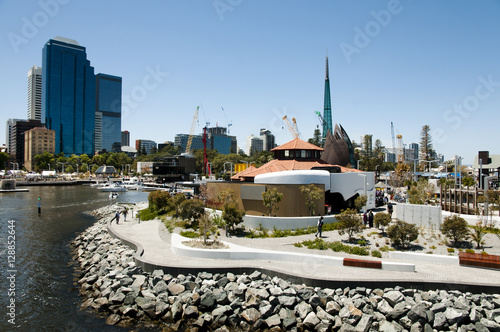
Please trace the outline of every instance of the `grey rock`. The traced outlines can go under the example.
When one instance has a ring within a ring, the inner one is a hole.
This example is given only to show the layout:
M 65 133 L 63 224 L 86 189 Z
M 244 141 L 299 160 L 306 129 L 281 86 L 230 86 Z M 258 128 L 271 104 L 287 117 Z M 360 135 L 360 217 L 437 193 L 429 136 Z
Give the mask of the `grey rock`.
M 403 331 L 403 328 L 398 324 L 387 321 L 382 321 L 379 326 L 379 328 L 378 330 L 382 332 L 399 332 Z
M 330 301 L 326 303 L 326 307 L 325 311 L 331 315 L 336 315 L 341 310 L 341 306 L 336 302 L 334 301 Z
M 334 320 L 334 316 L 331 315 L 326 312 L 325 310 L 318 306 L 316 312 L 316 317 L 322 321 L 326 321 L 333 322 Z
M 318 307 L 324 306 L 325 304 L 322 300 L 318 295 L 314 294 L 314 295 L 310 297 L 309 301 L 308 301 L 311 306 L 315 309 Z
M 438 302 L 438 303 L 433 304 L 430 310 L 435 313 L 440 312 L 444 312 L 446 310 L 447 306 L 445 306 L 442 302 Z
M 218 289 L 214 289 L 214 290 L 212 293 L 214 296 L 218 304 L 225 305 L 230 303 L 227 294 L 223 289 L 217 288 Z
M 423 303 L 417 303 L 417 304 L 413 306 L 407 315 L 409 319 L 410 319 L 414 322 L 421 320 L 425 322 L 427 320 L 426 305 Z
M 185 291 L 185 287 L 183 285 L 175 283 L 170 283 L 168 286 L 168 291 L 173 295 L 178 295 Z
M 221 279 L 217 280 L 216 284 L 218 285 L 216 286 L 223 288 L 230 282 L 228 278 L 226 277 L 222 277 Z
M 278 298 L 279 302 L 281 305 L 286 307 L 291 308 L 295 305 L 296 301 L 296 298 L 293 296 L 279 296 Z
M 206 293 L 201 296 L 199 305 L 199 310 L 203 312 L 212 311 L 215 307 L 217 303 L 216 298 L 213 294 L 213 293 L 208 292 L 210 293 Z
M 440 330 L 444 329 L 448 324 L 444 312 L 439 312 L 435 314 L 433 325 L 434 328 Z
M 307 328 L 309 329 L 313 329 L 316 325 L 320 323 L 320 320 L 319 320 L 314 312 L 310 312 L 303 321 L 303 325 Z
M 274 326 L 279 326 L 281 323 L 280 315 L 276 314 L 275 315 L 268 317 L 265 321 L 268 327 L 271 328 Z
M 264 304 L 259 307 L 259 312 L 261 313 L 262 317 L 266 318 L 270 316 L 273 312 L 273 307 L 271 304 L 267 303 L 262 303 Z
M 387 300 L 383 299 L 383 300 L 379 302 L 377 306 L 377 310 L 381 313 L 385 315 L 389 314 L 390 312 L 394 310 Z
M 398 321 L 401 326 L 406 330 L 410 330 L 413 323 L 407 316 L 403 317 Z
M 182 305 L 182 304 L 180 300 L 177 300 L 172 304 L 170 312 L 172 313 L 172 318 L 175 322 L 176 321 L 182 316 L 182 310 L 183 312 Z
M 275 296 L 279 296 L 283 294 L 283 291 L 278 287 L 271 287 L 269 290 L 269 294 Z
M 458 310 L 454 308 L 448 307 L 444 313 L 444 314 L 449 325 L 452 325 L 456 323 L 459 323 L 464 320 L 465 317 L 467 316 L 465 312 L 463 311 Z
M 106 324 L 110 325 L 114 325 L 118 323 L 121 319 L 121 317 L 117 314 L 111 314 L 106 320 Z
M 199 314 L 198 308 L 195 306 L 187 306 L 184 310 L 183 314 L 185 318 L 198 318 Z
M 227 314 L 232 312 L 232 308 L 228 305 L 226 305 L 218 307 L 212 311 L 212 315 L 215 317 L 219 316 L 220 315 L 227 315 Z
M 410 332 L 423 332 L 424 328 L 424 326 L 418 321 L 413 324 L 412 325 L 410 329 Z
M 121 292 L 117 292 L 111 297 L 109 301 L 114 304 L 124 303 L 123 302 L 126 296 L 122 293 Z
M 489 329 L 485 327 L 482 323 L 478 322 L 477 322 L 473 325 L 475 326 L 475 330 L 479 332 L 488 332 L 489 330 Z
M 165 302 L 157 300 L 155 306 L 155 315 L 158 317 L 165 315 L 169 308 L 169 304 Z
M 384 294 L 382 297 L 384 299 L 389 303 L 389 305 L 393 307 L 398 303 L 404 300 L 404 296 L 401 292 L 397 291 L 390 291 L 385 293 Z
M 246 292 L 246 296 L 254 295 L 256 297 L 260 300 L 267 300 L 269 297 L 270 296 L 266 289 L 262 289 L 252 288 L 248 288 Z
M 490 331 L 494 331 L 496 332 L 500 331 L 500 324 L 488 319 L 483 318 L 480 320 L 480 324 L 481 324 Z
M 257 309 L 253 308 L 248 308 L 250 309 L 245 309 L 241 314 L 241 315 L 250 325 L 254 324 L 257 320 L 261 318 L 261 314 L 260 313 Z
M 305 319 L 309 313 L 313 311 L 313 310 L 312 306 L 305 302 L 301 302 L 295 306 L 295 312 L 299 318 L 300 317 L 301 319 Z
M 153 292 L 156 294 L 160 294 L 166 292 L 168 289 L 168 287 L 165 281 L 161 280 L 157 282 L 153 289 Z
M 372 315 L 365 314 L 364 313 L 356 326 L 356 331 L 359 332 L 368 332 L 370 329 L 372 325 L 374 318 Z
M 397 321 L 401 318 L 405 316 L 409 310 L 407 309 L 397 309 L 393 310 L 388 313 L 387 312 L 386 318 L 390 321 L 396 320 Z
M 344 322 L 341 326 L 339 331 L 342 332 L 357 332 L 357 328 L 352 325 L 346 322 Z
M 256 270 L 257 271 L 255 271 L 251 274 L 249 275 L 249 279 L 252 280 L 256 280 L 260 278 L 262 274 L 262 273 Z

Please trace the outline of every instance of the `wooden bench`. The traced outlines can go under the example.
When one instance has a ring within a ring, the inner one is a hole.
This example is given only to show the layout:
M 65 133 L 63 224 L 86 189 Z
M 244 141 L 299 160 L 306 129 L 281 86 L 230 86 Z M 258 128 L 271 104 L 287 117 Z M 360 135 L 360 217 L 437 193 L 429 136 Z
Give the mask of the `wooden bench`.
M 344 258 L 343 263 L 344 266 L 348 266 L 357 267 L 367 268 L 382 269 L 382 263 L 381 261 L 363 260 L 348 258 Z
M 483 267 L 489 268 L 500 269 L 500 256 L 496 255 L 479 254 L 475 253 L 459 252 L 459 265 Z

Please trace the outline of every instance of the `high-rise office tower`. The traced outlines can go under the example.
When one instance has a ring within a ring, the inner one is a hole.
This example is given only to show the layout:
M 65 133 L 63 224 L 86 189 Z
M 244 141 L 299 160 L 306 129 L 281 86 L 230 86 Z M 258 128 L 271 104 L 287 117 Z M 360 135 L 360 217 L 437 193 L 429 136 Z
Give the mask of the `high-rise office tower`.
M 270 130 L 263 128 L 261 128 L 260 131 L 260 137 L 263 141 L 263 150 L 266 151 L 271 151 L 275 146 L 275 137 L 271 132 Z
M 55 131 L 55 138 L 56 142 L 55 149 L 56 154 L 62 152 L 68 155 L 74 154 L 79 155 L 83 154 L 94 155 L 95 104 L 96 82 L 93 68 L 86 56 L 86 49 L 73 40 L 60 37 L 56 37 L 45 44 L 42 55 L 42 112 L 41 117 L 47 128 Z
M 122 143 L 121 120 L 121 105 L 122 83 L 122 78 L 115 76 L 100 73 L 96 75 L 96 98 L 95 121 L 95 151 L 101 151 L 103 150 L 116 152 L 121 150 Z
M 128 131 L 122 131 L 121 134 L 121 145 L 124 146 L 130 146 L 130 132 Z
M 28 71 L 28 89 L 27 112 L 27 118 L 34 120 L 41 120 L 42 96 L 42 68 L 38 67 L 35 65 Z

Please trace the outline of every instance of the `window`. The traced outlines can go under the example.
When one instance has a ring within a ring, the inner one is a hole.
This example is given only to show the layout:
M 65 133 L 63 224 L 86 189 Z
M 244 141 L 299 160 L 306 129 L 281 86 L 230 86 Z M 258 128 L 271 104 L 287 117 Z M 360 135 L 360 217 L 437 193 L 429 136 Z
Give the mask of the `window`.
M 285 150 L 284 152 L 284 156 L 287 157 L 289 157 L 289 153 L 290 151 L 289 150 Z
M 301 150 L 301 158 L 306 158 L 306 150 Z

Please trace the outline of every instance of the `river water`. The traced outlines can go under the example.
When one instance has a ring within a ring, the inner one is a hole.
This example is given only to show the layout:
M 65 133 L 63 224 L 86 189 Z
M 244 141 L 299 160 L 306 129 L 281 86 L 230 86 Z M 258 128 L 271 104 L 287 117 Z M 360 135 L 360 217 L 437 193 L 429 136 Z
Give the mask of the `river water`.
M 30 192 L 8 193 L 0 193 L 0 314 L 0 331 L 126 331 L 126 329 L 106 325 L 104 320 L 91 313 L 80 310 L 81 299 L 76 285 L 70 243 L 78 234 L 94 223 L 95 218 L 83 213 L 116 202 L 138 202 L 147 200 L 148 193 L 137 191 L 122 192 L 117 199 L 111 200 L 108 194 L 86 186 L 74 186 L 52 186 L 28 187 Z M 37 197 L 41 197 L 42 206 L 40 216 L 37 211 Z M 13 246 L 14 238 L 9 236 L 15 235 L 15 250 Z

